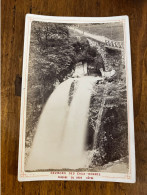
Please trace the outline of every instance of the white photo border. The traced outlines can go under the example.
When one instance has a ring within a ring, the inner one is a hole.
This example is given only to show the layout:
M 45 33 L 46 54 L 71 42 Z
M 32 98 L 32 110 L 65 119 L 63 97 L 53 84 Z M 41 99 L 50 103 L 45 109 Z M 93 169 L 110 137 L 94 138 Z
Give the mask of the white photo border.
M 30 14 L 26 14 L 25 25 L 24 46 L 23 61 L 22 84 L 21 97 L 21 101 L 20 124 L 19 147 L 18 172 L 18 181 L 25 181 L 48 180 L 60 180 L 93 181 L 107 181 L 116 182 L 135 183 L 136 179 L 135 153 L 134 127 L 133 101 L 132 81 L 131 58 L 130 43 L 129 20 L 128 16 L 99 17 L 65 17 L 45 16 Z M 58 171 L 36 172 L 25 172 L 24 168 L 25 150 L 25 140 L 26 118 L 27 92 L 28 73 L 29 55 L 30 41 L 31 29 L 31 25 L 32 21 L 48 22 L 53 23 L 102 23 L 119 22 L 123 22 L 124 30 L 124 41 L 125 59 L 126 75 L 127 97 L 128 126 L 128 136 L 129 158 L 129 171 L 127 174 L 121 173 L 91 172 L 80 172 Z M 80 177 L 80 173 L 85 175 L 82 175 L 82 179 L 78 179 L 78 174 Z M 90 175 L 95 173 L 97 175 Z

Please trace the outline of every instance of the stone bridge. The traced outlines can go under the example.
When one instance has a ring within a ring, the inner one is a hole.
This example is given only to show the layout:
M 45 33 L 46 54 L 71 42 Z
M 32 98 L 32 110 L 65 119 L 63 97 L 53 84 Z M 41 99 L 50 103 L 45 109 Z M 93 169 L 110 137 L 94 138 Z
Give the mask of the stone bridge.
M 125 49 L 124 48 L 124 46 L 123 41 L 117 41 L 109 39 L 106 37 L 92 34 L 76 28 L 70 27 L 68 28 L 72 30 L 77 33 L 78 33 L 83 36 L 85 35 L 89 41 L 93 46 L 98 46 L 99 43 L 101 43 L 105 46 L 104 47 L 112 49 L 121 50 Z M 80 36 L 79 37 L 80 39 Z
M 121 50 L 124 49 L 124 46 L 122 41 L 116 41 L 110 40 L 106 40 L 105 43 L 105 47 L 107 47 L 113 49 Z

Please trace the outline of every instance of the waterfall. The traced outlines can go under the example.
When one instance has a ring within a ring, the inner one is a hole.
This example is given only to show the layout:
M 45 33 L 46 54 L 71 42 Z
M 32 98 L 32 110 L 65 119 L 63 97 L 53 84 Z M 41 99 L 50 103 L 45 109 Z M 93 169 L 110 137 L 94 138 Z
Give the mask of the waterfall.
M 94 83 L 100 78 L 87 76 L 81 78 L 77 78 L 78 84 L 77 88 L 73 96 L 72 101 L 70 105 L 68 104 L 69 94 L 71 83 L 76 79 L 72 78 L 67 80 L 62 83 L 57 87 L 49 98 L 46 104 L 39 120 L 38 126 L 36 132 L 27 162 L 25 170 L 34 170 L 57 169 L 64 169 L 62 168 L 71 169 L 86 168 L 88 165 L 86 153 L 84 149 L 86 139 L 88 118 L 90 99 Z
M 75 94 L 74 95 L 73 100 L 70 105 L 68 117 L 66 122 L 65 133 L 63 137 L 63 140 L 61 148 L 62 153 L 64 158 L 63 161 L 63 165 L 62 169 L 67 167 L 73 169 L 82 168 L 86 168 L 88 165 L 86 153 L 84 150 L 86 138 L 88 117 L 89 111 L 90 99 L 92 91 L 93 85 L 96 81 L 96 77 L 83 77 L 79 79 L 78 80 L 78 86 Z

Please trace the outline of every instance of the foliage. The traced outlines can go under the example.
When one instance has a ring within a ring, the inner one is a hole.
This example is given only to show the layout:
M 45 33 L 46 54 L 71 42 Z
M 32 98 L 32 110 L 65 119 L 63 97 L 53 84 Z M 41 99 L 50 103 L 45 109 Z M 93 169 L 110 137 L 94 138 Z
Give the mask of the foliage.
M 113 161 L 122 159 L 123 157 L 127 157 L 128 153 L 128 135 L 127 112 L 127 104 L 126 87 L 125 72 L 125 68 L 124 63 L 122 59 L 122 54 L 117 52 L 115 53 L 109 52 L 109 50 L 106 50 L 106 54 L 107 64 L 112 68 L 116 70 L 116 76 L 109 81 L 104 81 L 103 83 L 99 83 L 94 87 L 94 91 L 91 98 L 90 107 L 89 117 L 88 130 L 89 135 L 93 134 L 87 141 L 87 147 L 90 151 L 92 149 L 93 137 L 95 136 L 96 126 L 97 125 L 95 121 L 97 120 L 99 111 L 102 105 L 101 104 L 102 100 L 104 99 L 103 111 L 99 123 L 100 123 L 98 131 L 97 138 L 96 151 L 93 157 L 91 166 L 94 167 L 98 165 L 103 165 Z
M 95 60 L 98 55 L 96 48 L 92 48 L 87 40 L 88 39 L 83 39 L 79 42 L 76 37 L 71 37 L 67 26 L 63 24 L 49 23 L 39 22 L 36 21 L 32 22 L 31 31 L 30 56 L 29 64 L 28 87 L 27 117 L 26 138 L 29 146 L 34 135 L 36 125 L 41 112 L 48 98 L 53 91 L 56 86 L 72 75 L 72 73 L 75 68 L 75 64 L 80 61 L 85 62 L 91 63 Z
M 97 70 L 97 71 L 101 68 L 105 69 L 104 66 L 103 58 L 102 57 L 100 53 L 99 54 L 96 47 L 91 47 L 87 39 L 86 38 L 82 38 L 80 41 L 77 41 L 73 44 L 75 53 L 76 53 L 76 62 L 83 62 L 81 63 L 87 62 L 89 66 L 95 66 Z

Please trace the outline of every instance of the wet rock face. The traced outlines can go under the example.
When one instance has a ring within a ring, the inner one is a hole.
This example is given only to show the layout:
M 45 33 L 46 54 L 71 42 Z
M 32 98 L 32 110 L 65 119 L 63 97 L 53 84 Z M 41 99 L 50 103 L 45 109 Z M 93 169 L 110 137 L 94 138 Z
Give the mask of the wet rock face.
M 125 106 L 120 104 L 119 107 L 115 106 L 111 108 L 105 106 L 102 117 L 102 121 L 97 138 L 98 142 L 97 143 L 97 148 L 99 148 L 100 155 L 102 156 L 102 160 L 104 164 L 110 162 L 121 159 L 121 158 L 126 156 L 128 153 L 128 147 L 127 124 L 127 120 L 125 115 L 124 114 Z
M 100 51 L 101 55 L 105 54 L 104 59 L 103 57 L 106 71 L 109 71 L 113 69 L 116 71 L 116 75 L 112 79 L 106 80 L 102 83 L 98 83 L 94 86 L 93 93 L 91 97 L 89 112 L 89 120 L 87 133 L 86 148 L 88 150 L 94 150 L 93 158 L 91 164 L 92 168 L 98 165 L 103 165 L 113 161 L 121 159 L 128 155 L 128 134 L 127 111 L 127 99 L 126 88 L 125 67 L 124 56 L 123 52 L 106 49 L 101 44 Z M 99 115 L 99 110 L 102 109 L 101 118 Z M 97 139 L 95 148 L 94 146 L 94 139 Z M 98 133 L 94 132 L 98 131 Z M 96 128 L 99 127 L 99 129 Z
M 103 84 L 100 84 L 98 81 L 97 83 L 94 87 L 93 85 L 93 91 L 90 102 L 89 113 L 88 123 L 87 132 L 86 146 L 86 150 L 93 150 L 94 146 L 94 140 L 95 134 L 97 123 L 98 113 L 101 107 L 102 98 L 103 90 L 104 92 Z
M 89 112 L 89 121 L 88 125 L 86 147 L 87 145 L 87 150 L 96 150 L 93 156 L 92 162 L 92 166 L 103 165 L 113 161 L 118 160 L 128 155 L 128 132 L 127 113 L 127 109 L 126 88 L 124 83 L 114 82 L 109 83 L 107 81 L 103 83 L 97 83 L 94 87 L 93 96 L 92 94 Z M 96 139 L 96 145 L 94 148 L 94 139 Z M 101 113 L 99 113 L 101 109 Z M 98 131 L 98 133 L 95 132 Z
M 74 80 L 71 84 L 70 90 L 69 93 L 68 105 L 70 106 L 72 100 L 75 92 L 77 88 L 78 81 L 76 80 Z

